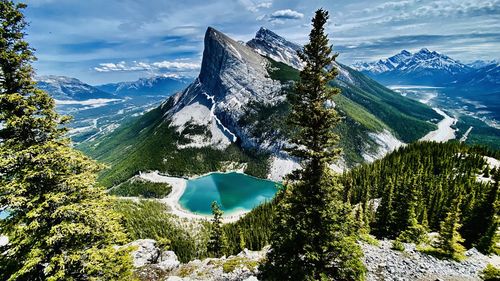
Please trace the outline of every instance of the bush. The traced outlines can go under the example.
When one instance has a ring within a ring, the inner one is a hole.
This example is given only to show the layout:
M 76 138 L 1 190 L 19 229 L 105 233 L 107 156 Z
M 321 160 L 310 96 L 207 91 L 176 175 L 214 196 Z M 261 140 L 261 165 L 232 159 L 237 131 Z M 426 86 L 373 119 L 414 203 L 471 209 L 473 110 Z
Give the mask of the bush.
M 484 270 L 482 271 L 481 276 L 482 279 L 488 281 L 499 281 L 500 279 L 500 269 L 498 268 L 497 268 L 491 264 L 488 264 Z
M 390 247 L 394 250 L 400 251 L 404 251 L 405 249 L 404 245 L 401 241 L 397 240 L 394 240 L 392 244 L 392 247 Z

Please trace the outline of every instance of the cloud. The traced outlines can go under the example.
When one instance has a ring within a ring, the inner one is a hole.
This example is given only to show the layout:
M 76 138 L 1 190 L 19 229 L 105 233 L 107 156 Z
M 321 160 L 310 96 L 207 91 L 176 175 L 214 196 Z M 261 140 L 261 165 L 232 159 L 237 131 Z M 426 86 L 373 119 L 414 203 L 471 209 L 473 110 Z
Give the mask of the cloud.
M 273 3 L 270 1 L 258 2 L 250 0 L 239 0 L 239 1 L 247 10 L 252 12 L 254 13 L 259 11 L 262 9 L 266 9 L 271 7 Z
M 161 71 L 165 70 L 172 71 L 184 72 L 196 70 L 200 68 L 200 64 L 198 63 L 181 61 L 179 60 L 173 61 L 169 61 L 163 60 L 165 61 L 152 62 L 154 63 L 139 62 L 135 61 L 129 64 L 124 61 L 116 63 L 100 63 L 98 67 L 94 67 L 94 70 L 98 72 L 123 72 L 146 71 Z
M 304 17 L 304 14 L 300 13 L 300 12 L 289 9 L 284 9 L 286 10 L 278 10 L 272 13 L 269 17 L 272 20 L 276 20 L 301 19 Z

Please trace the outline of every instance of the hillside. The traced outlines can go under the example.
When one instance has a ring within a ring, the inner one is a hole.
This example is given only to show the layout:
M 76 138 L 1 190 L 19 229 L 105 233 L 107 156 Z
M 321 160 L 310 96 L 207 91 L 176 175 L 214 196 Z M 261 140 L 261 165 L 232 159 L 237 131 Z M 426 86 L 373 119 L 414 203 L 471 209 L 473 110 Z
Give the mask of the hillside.
M 81 146 L 83 150 L 99 160 L 112 164 L 111 169 L 103 172 L 102 181 L 108 186 L 122 182 L 139 171 L 156 170 L 175 175 L 201 174 L 210 171 L 241 167 L 249 174 L 277 179 L 289 172 L 278 167 L 284 161 L 292 161 L 281 151 L 287 142 L 287 126 L 283 123 L 288 110 L 285 92 L 290 89 L 290 83 L 298 78 L 298 70 L 289 65 L 287 60 L 277 61 L 273 59 L 289 57 L 295 50 L 286 49 L 286 55 L 268 54 L 259 44 L 266 37 L 266 47 L 278 40 L 282 51 L 286 48 L 294 48 L 295 44 L 284 44 L 284 39 L 276 35 L 270 36 L 256 35 L 262 39 L 247 46 L 237 42 L 212 28 L 208 28 L 205 38 L 205 48 L 199 77 L 182 92 L 163 102 L 161 106 L 133 120 L 106 136 Z M 337 129 L 341 136 L 341 146 L 344 152 L 342 160 L 338 163 L 339 167 L 351 166 L 366 161 L 372 161 L 405 142 L 415 141 L 437 127 L 429 120 L 440 119 L 439 115 L 427 106 L 406 98 L 386 88 L 351 68 L 337 64 L 340 74 L 338 80 L 332 83 L 341 87 L 344 92 L 334 101 L 345 121 Z M 270 174 L 270 170 L 280 170 L 279 174 Z

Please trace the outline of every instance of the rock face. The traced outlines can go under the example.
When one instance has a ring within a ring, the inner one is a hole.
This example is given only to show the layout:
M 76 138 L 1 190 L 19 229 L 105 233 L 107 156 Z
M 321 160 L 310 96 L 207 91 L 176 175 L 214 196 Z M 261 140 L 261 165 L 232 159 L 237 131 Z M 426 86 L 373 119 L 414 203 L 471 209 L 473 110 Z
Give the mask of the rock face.
M 193 147 L 214 146 L 218 148 L 223 148 L 239 139 L 246 145 L 251 146 L 253 142 L 244 129 L 237 125 L 238 121 L 245 111 L 246 106 L 251 102 L 270 104 L 276 103 L 284 98 L 280 93 L 281 84 L 269 78 L 267 73 L 268 61 L 248 47 L 237 42 L 218 31 L 209 27 L 206 32 L 204 42 L 205 46 L 200 74 L 194 83 L 176 97 L 174 106 L 167 116 L 173 120 L 172 125 L 176 126 L 180 133 L 186 126 L 194 124 L 208 127 L 210 137 L 200 138 L 191 138 L 192 142 L 184 147 Z
M 304 64 L 297 55 L 297 51 L 301 49 L 300 45 L 290 42 L 281 37 L 275 33 L 265 28 L 261 27 L 256 34 L 255 38 L 247 42 L 247 45 L 253 49 L 260 54 L 267 56 L 276 61 L 284 63 L 289 65 L 297 69 L 302 69 L 304 66 Z
M 131 246 L 137 248 L 131 253 L 133 260 L 133 264 L 135 268 L 141 268 L 146 266 L 151 267 L 164 271 L 170 271 L 178 267 L 180 263 L 177 258 L 177 257 L 173 251 L 162 251 L 158 246 L 156 241 L 152 239 L 142 239 L 131 242 L 125 246 Z

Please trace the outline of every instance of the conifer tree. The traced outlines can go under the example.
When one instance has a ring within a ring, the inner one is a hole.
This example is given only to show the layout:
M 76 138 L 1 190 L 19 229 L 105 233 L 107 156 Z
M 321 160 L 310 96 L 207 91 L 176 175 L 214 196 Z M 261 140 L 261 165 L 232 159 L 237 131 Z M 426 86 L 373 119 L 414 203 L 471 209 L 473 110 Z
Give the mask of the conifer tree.
M 403 242 L 419 244 L 427 241 L 427 233 L 426 228 L 419 223 L 417 219 L 416 212 L 417 202 L 418 198 L 416 189 L 418 188 L 414 182 L 410 188 L 408 194 L 408 201 L 406 215 L 406 227 L 400 234 L 397 239 Z
M 207 247 L 208 254 L 214 257 L 220 257 L 224 255 L 226 251 L 227 247 L 227 240 L 224 231 L 222 227 L 222 218 L 223 212 L 220 208 L 218 204 L 214 201 L 211 205 L 212 212 L 213 216 L 211 227 L 210 235 Z
M 64 137 L 65 130 L 62 126 L 68 119 L 57 114 L 54 109 L 54 100 L 46 93 L 36 88 L 32 78 L 33 74 L 31 62 L 35 60 L 33 50 L 23 38 L 26 24 L 22 11 L 26 6 L 7 0 L 0 0 L 0 206 L 7 207 L 10 213 L 8 218 L 0 222 L 0 233 L 8 235 L 9 243 L 0 249 L 0 280 L 131 280 L 131 259 L 128 248 L 116 249 L 112 246 L 125 242 L 125 237 L 117 213 L 111 212 L 110 202 L 102 189 L 96 183 L 96 174 L 101 167 L 72 148 L 68 139 Z
M 301 169 L 294 171 L 288 178 L 281 199 L 278 203 L 271 243 L 271 249 L 267 256 L 267 261 L 262 268 L 262 277 L 267 280 L 363 280 L 365 270 L 361 260 L 362 253 L 356 242 L 356 228 L 354 224 L 350 205 L 344 201 L 344 191 L 339 179 L 333 173 L 329 167 L 340 153 L 337 148 L 338 136 L 333 133 L 333 128 L 339 123 L 339 117 L 332 104 L 332 98 L 341 91 L 336 88 L 329 88 L 328 84 L 338 73 L 333 63 L 337 55 L 332 55 L 332 47 L 328 45 L 328 38 L 323 30 L 328 18 L 328 11 L 318 9 L 312 21 L 313 27 L 309 36 L 309 42 L 298 55 L 306 65 L 300 74 L 300 80 L 288 97 L 291 107 L 289 122 L 295 130 L 290 142 L 295 145 L 288 150 L 291 155 L 301 160 Z
M 376 213 L 376 234 L 380 237 L 384 236 L 388 236 L 392 231 L 393 226 L 394 222 L 394 206 L 393 202 L 394 192 L 394 184 L 391 178 L 390 178 L 387 184 L 380 203 Z
M 439 240 L 437 244 L 438 248 L 446 255 L 450 257 L 455 259 L 459 259 L 465 251 L 465 247 L 461 244 L 464 240 L 458 231 L 461 227 L 460 220 L 460 209 L 461 195 L 458 198 L 454 200 L 451 207 L 446 216 L 445 220 L 441 222 L 440 226 L 439 235 Z
M 482 214 L 485 219 L 485 223 L 489 226 L 485 232 L 479 240 L 476 247 L 480 251 L 486 254 L 492 253 L 496 248 L 496 244 L 498 241 L 498 231 L 499 221 L 500 203 L 498 199 L 498 191 L 500 179 L 500 174 L 499 170 L 494 172 L 493 177 L 494 182 L 491 186 L 489 193 L 488 193 L 484 212 Z
M 243 231 L 240 226 L 239 228 L 238 226 L 239 242 L 239 250 L 242 251 L 246 248 L 246 243 Z

